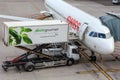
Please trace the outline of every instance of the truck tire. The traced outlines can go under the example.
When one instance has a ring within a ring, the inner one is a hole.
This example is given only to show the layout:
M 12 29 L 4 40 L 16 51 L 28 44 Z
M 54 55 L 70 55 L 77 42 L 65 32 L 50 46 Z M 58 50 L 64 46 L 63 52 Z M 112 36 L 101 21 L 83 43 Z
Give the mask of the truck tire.
M 32 71 L 35 69 L 34 64 L 31 62 L 27 62 L 29 63 L 26 63 L 24 67 L 25 71 L 31 72 Z
M 68 59 L 67 62 L 66 66 L 67 65 L 68 66 L 72 66 L 74 64 L 74 60 L 72 59 Z

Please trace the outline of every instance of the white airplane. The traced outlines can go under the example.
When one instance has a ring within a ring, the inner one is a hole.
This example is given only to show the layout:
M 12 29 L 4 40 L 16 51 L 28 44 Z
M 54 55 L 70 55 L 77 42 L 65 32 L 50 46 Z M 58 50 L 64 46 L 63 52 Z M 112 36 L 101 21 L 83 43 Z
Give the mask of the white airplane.
M 90 15 L 79 9 L 78 9 L 67 3 L 62 0 L 55 0 L 57 1 L 51 0 L 45 0 L 45 5 L 48 11 L 44 11 L 41 13 L 52 14 L 55 20 L 56 19 L 63 20 L 67 22 L 68 22 L 68 23 L 70 27 L 70 31 L 74 33 L 75 34 L 77 35 L 75 36 L 79 36 L 79 40 L 87 47 L 91 50 L 92 54 L 91 56 L 92 60 L 97 60 L 92 58 L 96 58 L 93 52 L 95 52 L 101 54 L 109 54 L 113 53 L 114 49 L 114 42 L 113 35 L 112 37 L 108 28 L 106 26 L 102 25 L 101 21 L 93 16 Z M 23 21 L 30 20 L 35 20 L 33 19 L 23 18 L 19 17 L 9 16 L 4 15 L 0 15 L 1 18 L 5 18 L 17 20 Z

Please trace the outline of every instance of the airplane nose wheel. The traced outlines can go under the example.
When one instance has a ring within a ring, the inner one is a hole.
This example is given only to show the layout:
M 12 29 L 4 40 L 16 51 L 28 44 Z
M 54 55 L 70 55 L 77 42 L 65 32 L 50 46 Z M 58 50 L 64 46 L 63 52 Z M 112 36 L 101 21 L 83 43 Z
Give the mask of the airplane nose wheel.
M 96 56 L 90 56 L 90 61 L 94 61 L 95 63 L 96 59 Z
M 91 52 L 92 54 L 90 57 L 90 61 L 94 61 L 94 63 L 97 59 L 93 51 Z

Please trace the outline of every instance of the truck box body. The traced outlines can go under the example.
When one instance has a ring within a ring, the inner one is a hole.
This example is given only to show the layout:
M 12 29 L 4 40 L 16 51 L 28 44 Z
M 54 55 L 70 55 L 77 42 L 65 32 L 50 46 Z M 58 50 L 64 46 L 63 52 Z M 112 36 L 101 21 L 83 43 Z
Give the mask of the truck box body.
M 51 43 L 66 42 L 68 41 L 68 24 L 65 22 L 58 20 L 46 20 L 42 21 L 26 21 L 22 22 L 18 21 L 12 22 L 4 22 L 5 25 L 4 30 L 4 41 L 5 45 L 10 46 L 14 46 L 27 45 L 42 44 Z

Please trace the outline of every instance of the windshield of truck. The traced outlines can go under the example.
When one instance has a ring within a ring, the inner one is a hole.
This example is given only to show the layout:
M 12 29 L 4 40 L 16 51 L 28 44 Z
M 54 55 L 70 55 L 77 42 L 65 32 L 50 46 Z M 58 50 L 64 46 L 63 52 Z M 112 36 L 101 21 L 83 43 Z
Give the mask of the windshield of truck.
M 72 49 L 72 53 L 77 54 L 78 54 L 78 50 L 76 49 Z

